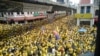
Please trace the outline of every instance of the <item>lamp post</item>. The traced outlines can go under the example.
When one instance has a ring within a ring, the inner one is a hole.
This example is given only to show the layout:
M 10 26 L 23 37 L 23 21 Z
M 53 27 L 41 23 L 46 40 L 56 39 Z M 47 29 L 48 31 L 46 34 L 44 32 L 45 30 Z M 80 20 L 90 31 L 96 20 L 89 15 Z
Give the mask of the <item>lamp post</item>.
M 99 11 L 98 18 L 97 28 L 97 32 L 96 43 L 95 53 L 94 56 L 100 56 L 100 0 L 96 0 L 98 1 L 96 2 L 99 7 Z

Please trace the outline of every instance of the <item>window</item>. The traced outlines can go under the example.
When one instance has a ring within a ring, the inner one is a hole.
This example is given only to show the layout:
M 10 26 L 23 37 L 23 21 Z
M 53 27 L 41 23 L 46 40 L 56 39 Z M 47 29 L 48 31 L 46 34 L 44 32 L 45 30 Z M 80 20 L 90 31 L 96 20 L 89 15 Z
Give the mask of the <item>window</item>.
M 30 13 L 31 12 L 27 12 L 28 16 Z
M 62 3 L 64 3 L 64 0 L 57 0 L 57 2 Z
M 83 5 L 81 8 L 81 13 L 84 13 L 85 7 Z
M 95 13 L 96 16 L 100 15 L 99 14 L 99 10 L 96 10 Z
M 22 14 L 24 14 L 23 10 L 21 13 Z
M 3 12 L 0 12 L 0 17 L 3 17 Z
M 13 12 L 8 12 L 8 15 L 11 15 L 9 16 L 13 15 Z
M 90 13 L 91 8 L 92 7 L 88 6 L 87 7 L 86 13 Z
M 18 16 L 20 13 L 21 12 L 17 12 Z
M 11 15 L 13 15 L 13 12 L 11 12 Z
M 8 15 L 11 15 L 10 11 L 9 13 L 8 11 Z
M 32 12 L 29 13 L 32 14 Z

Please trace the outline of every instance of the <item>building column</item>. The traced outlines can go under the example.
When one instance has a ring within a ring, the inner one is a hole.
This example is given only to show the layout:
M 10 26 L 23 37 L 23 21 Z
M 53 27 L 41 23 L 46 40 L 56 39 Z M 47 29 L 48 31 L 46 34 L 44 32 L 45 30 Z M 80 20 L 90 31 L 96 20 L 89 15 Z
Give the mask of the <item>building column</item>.
M 7 17 L 8 16 L 8 12 L 6 12 Z
M 78 18 L 77 20 L 77 26 L 81 25 L 80 24 L 80 20 Z
M 17 16 L 17 12 L 13 12 L 13 16 L 16 17 Z
M 25 24 L 29 23 L 27 22 L 29 21 L 25 21 Z
M 24 12 L 24 15 L 27 16 L 28 14 L 28 12 Z
M 88 7 L 84 6 L 85 10 L 84 8 L 84 13 L 86 13 L 87 8 Z
M 94 26 L 94 17 L 92 20 Z
M 15 20 L 15 24 L 18 24 L 17 20 L 16 22 Z
M 94 24 L 94 19 L 91 19 L 90 22 L 90 23 L 91 28 Z
M 19 15 L 22 15 L 21 11 L 20 13 L 19 11 Z
M 73 15 L 73 10 L 71 10 L 71 15 Z
M 92 27 L 93 23 L 92 18 L 90 21 L 90 27 Z
M 12 16 L 12 13 L 10 11 L 10 16 Z

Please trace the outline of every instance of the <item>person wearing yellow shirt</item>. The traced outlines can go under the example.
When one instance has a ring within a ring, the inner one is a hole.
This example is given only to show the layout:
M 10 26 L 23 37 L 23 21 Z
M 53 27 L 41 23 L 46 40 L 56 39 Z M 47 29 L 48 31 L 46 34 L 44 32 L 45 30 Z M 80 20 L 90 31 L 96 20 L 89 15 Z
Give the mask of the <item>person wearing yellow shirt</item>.
M 45 47 L 43 47 L 42 50 L 42 56 L 47 56 L 47 51 Z
M 14 56 L 14 54 L 12 53 L 10 53 L 9 56 Z
M 0 56 L 3 56 L 2 51 L 1 49 L 0 52 Z
M 57 56 L 61 56 L 61 51 L 60 53 L 57 49 L 56 54 L 57 52 Z

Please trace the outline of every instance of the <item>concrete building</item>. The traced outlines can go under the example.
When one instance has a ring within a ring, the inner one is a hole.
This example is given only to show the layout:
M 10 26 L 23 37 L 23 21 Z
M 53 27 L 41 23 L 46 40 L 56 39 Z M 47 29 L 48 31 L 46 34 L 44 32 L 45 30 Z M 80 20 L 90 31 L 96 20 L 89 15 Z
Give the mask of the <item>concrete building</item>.
M 98 6 L 100 2 L 100 0 L 93 0 L 95 6 Z
M 61 3 L 65 3 L 64 0 L 57 0 L 57 2 Z
M 65 4 L 69 6 L 70 3 L 69 2 L 71 1 L 67 0 L 64 0 Z
M 94 4 L 91 4 L 91 0 L 81 0 L 77 8 L 77 14 L 75 14 L 75 18 L 77 18 L 77 26 L 80 26 L 80 24 L 83 20 L 84 22 L 89 21 L 90 22 L 90 26 L 93 26 L 94 24 L 95 11 L 95 7 Z
M 70 1 L 68 0 L 51 0 L 51 1 L 59 3 L 62 3 L 68 5 Z
M 57 0 L 56 0 L 52 0 L 50 1 L 57 2 Z

